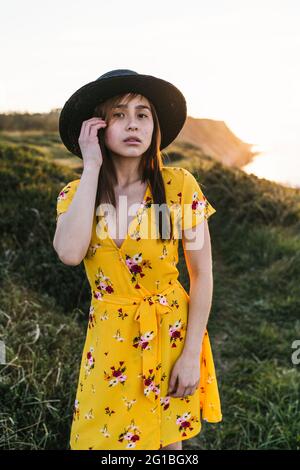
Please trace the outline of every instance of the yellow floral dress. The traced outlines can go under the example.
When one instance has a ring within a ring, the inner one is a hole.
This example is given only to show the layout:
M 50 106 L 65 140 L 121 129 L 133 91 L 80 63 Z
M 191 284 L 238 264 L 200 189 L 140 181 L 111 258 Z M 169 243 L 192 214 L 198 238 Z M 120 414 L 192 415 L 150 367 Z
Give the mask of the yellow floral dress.
M 167 396 L 169 378 L 173 367 L 183 349 L 188 319 L 189 296 L 178 280 L 178 237 L 175 230 L 172 239 L 163 243 L 157 239 L 145 236 L 145 231 L 155 224 L 151 190 L 148 185 L 142 202 L 129 226 L 127 235 L 119 249 L 109 234 L 106 213 L 100 208 L 95 214 L 90 245 L 83 261 L 91 291 L 91 302 L 74 406 L 70 440 L 71 450 L 119 450 L 132 449 L 155 450 L 174 442 L 191 438 L 201 431 L 201 419 L 214 423 L 222 420 L 219 394 L 209 337 L 206 329 L 199 358 L 200 384 L 194 394 L 181 398 Z M 163 166 L 161 170 L 165 184 L 167 201 L 175 224 L 179 221 L 172 207 L 181 207 L 182 229 L 193 227 L 216 212 L 204 195 L 197 181 L 189 171 L 180 167 Z M 68 183 L 60 192 L 57 199 L 57 217 L 68 208 L 81 180 L 77 179 Z

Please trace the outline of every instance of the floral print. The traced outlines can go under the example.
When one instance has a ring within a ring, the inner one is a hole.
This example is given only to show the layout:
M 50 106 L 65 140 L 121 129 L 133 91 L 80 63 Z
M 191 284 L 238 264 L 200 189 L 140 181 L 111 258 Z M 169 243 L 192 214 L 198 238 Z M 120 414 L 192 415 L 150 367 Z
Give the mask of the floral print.
M 110 237 L 105 216 L 95 214 L 90 243 L 83 261 L 91 291 L 91 302 L 87 317 L 88 324 L 85 344 L 83 349 L 71 426 L 70 443 L 71 449 L 99 450 L 103 449 L 120 450 L 158 449 L 171 443 L 196 436 L 201 431 L 201 420 L 218 423 L 222 418 L 215 368 L 208 333 L 205 333 L 199 358 L 200 385 L 193 395 L 175 398 L 167 395 L 170 376 L 173 366 L 183 350 L 188 321 L 189 296 L 178 280 L 178 239 L 175 235 L 169 240 L 160 241 L 143 237 L 146 223 L 151 221 L 153 206 L 151 190 L 149 184 L 143 200 L 129 227 L 127 237 L 119 249 Z M 181 231 L 196 225 L 215 212 L 202 192 L 199 184 L 190 172 L 181 167 L 163 166 L 161 170 L 165 185 L 168 206 L 181 210 L 174 212 L 174 221 Z M 57 195 L 57 217 L 68 209 L 80 183 L 79 179 L 68 183 Z
M 135 337 L 133 341 L 133 346 L 136 348 L 140 347 L 141 349 L 146 350 L 151 350 L 150 341 L 154 338 L 153 331 L 149 332 L 146 332 L 145 334 Z
M 184 188 L 182 194 L 181 201 L 183 205 L 182 210 L 183 217 L 182 220 L 182 226 L 184 229 L 191 228 L 203 221 L 203 219 L 208 217 L 217 211 L 213 208 L 200 188 L 195 178 L 191 173 L 184 169 Z M 188 199 L 186 195 L 188 191 Z
M 101 268 L 98 268 L 98 271 L 96 275 L 95 284 L 96 288 L 94 291 L 94 297 L 97 299 L 102 300 L 104 295 L 106 293 L 110 294 L 114 292 L 113 285 L 110 279 L 106 276 L 104 274 Z
M 79 406 L 79 402 L 76 398 L 75 400 L 73 414 L 73 420 L 79 419 L 80 415 Z
M 95 327 L 96 324 L 95 309 L 93 306 L 90 306 L 89 315 L 89 321 L 88 326 L 90 329 Z
M 131 257 L 130 256 L 126 254 L 126 264 L 129 270 L 132 275 L 131 281 L 135 284 L 135 288 L 139 290 L 140 286 L 138 282 L 138 278 L 142 278 L 146 275 L 145 274 L 142 270 L 148 269 L 152 269 L 151 266 L 151 262 L 148 260 L 143 260 L 142 256 L 142 252 Z
M 180 318 L 179 320 L 169 327 L 170 342 L 173 348 L 177 347 L 176 342 L 181 341 L 184 339 L 182 332 L 185 328 L 185 326 L 182 322 Z
M 137 426 L 135 424 L 133 419 L 131 423 L 129 426 L 127 426 L 123 433 L 122 432 L 119 436 L 119 442 L 121 442 L 125 441 L 127 445 L 126 444 L 126 448 L 132 448 L 136 447 L 137 444 L 140 439 L 140 436 L 141 432 Z
M 176 423 L 179 427 L 179 431 L 182 432 L 182 437 L 188 436 L 187 435 L 187 430 L 191 431 L 193 430 L 192 423 L 194 422 L 198 422 L 198 420 L 196 416 L 191 416 L 191 414 L 190 412 L 186 412 L 181 416 L 177 416 Z
M 127 377 L 124 373 L 126 370 L 126 366 L 124 366 L 124 362 L 120 360 L 119 364 L 119 368 L 115 368 L 115 366 L 111 366 L 111 371 L 112 369 L 111 375 L 110 375 L 104 371 L 104 379 L 109 382 L 109 387 L 113 387 L 120 383 L 120 384 L 124 385 L 127 378 Z
M 94 256 L 95 256 L 97 249 L 101 247 L 101 244 L 97 243 L 98 244 L 91 245 L 89 246 L 88 251 L 86 255 L 86 258 L 89 259 L 93 257 Z
M 94 352 L 94 347 L 93 349 L 92 345 L 87 353 L 85 363 L 85 378 L 90 374 L 95 365 L 95 358 L 93 354 Z
M 143 375 L 144 383 L 145 386 L 144 391 L 145 396 L 149 396 L 151 392 L 152 393 L 154 394 L 156 400 L 158 398 L 160 391 L 160 385 L 159 383 L 155 384 L 155 374 L 152 369 L 149 369 L 149 374 L 147 375 Z

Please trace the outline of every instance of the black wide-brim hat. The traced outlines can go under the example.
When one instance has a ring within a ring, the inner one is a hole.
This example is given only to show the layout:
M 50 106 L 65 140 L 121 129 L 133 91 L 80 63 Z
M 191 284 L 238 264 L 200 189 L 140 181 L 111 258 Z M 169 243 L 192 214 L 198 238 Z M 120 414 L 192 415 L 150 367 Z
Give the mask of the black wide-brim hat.
M 70 152 L 82 158 L 80 147 L 78 141 L 83 121 L 87 120 L 94 116 L 94 110 L 97 105 L 116 95 L 131 92 L 139 93 L 149 99 L 155 107 L 160 126 L 161 134 L 161 143 L 160 150 L 165 148 L 177 137 L 185 122 L 187 115 L 186 101 L 179 89 L 167 81 L 150 75 L 143 75 L 131 70 L 123 69 L 117 69 L 104 74 L 94 81 L 88 83 L 77 90 L 66 102 L 61 111 L 59 119 L 59 131 L 62 142 Z

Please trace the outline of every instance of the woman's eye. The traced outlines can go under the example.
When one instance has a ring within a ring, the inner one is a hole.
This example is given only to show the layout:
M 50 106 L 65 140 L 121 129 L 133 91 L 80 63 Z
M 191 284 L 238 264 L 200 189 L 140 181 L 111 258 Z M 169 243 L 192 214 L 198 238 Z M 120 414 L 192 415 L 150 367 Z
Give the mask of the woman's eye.
M 120 116 L 121 114 L 125 114 L 123 113 L 114 113 L 113 116 Z M 143 116 L 148 117 L 146 114 L 142 113 L 140 113 L 139 116 Z

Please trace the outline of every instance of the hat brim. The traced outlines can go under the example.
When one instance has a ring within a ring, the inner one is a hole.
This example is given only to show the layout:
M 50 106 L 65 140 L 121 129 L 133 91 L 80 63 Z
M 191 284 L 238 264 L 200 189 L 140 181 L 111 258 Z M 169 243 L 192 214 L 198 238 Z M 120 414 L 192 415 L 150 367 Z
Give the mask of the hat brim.
M 165 80 L 149 75 L 136 74 L 105 78 L 88 83 L 77 90 L 65 103 L 61 111 L 59 119 L 59 131 L 62 142 L 70 152 L 82 158 L 80 147 L 78 141 L 83 121 L 90 119 L 93 115 L 96 105 L 107 100 L 109 98 L 118 94 L 133 92 L 139 93 L 149 99 L 155 107 L 161 130 L 161 143 L 160 150 L 166 148 L 177 136 L 185 123 L 187 115 L 186 101 L 183 95 L 177 87 Z

